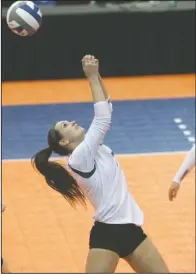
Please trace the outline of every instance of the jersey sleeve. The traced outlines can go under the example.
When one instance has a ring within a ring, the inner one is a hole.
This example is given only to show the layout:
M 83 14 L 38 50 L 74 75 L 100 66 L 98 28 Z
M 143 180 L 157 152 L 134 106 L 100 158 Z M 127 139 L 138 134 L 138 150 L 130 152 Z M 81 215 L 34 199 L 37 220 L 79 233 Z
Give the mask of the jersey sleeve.
M 94 118 L 89 129 L 86 134 L 84 140 L 73 152 L 69 158 L 68 165 L 74 170 L 80 171 L 81 172 L 88 173 L 92 172 L 93 169 L 95 169 L 95 158 L 97 154 L 97 152 L 99 148 L 102 143 L 105 136 L 110 127 L 111 121 L 111 112 L 107 101 L 104 101 L 94 104 Z
M 108 104 L 109 110 L 111 114 L 113 110 L 113 108 L 112 103 L 110 99 L 110 97 L 108 97 L 106 101 Z
M 181 182 L 186 175 L 195 165 L 195 144 L 194 144 L 190 151 L 187 154 L 182 164 L 176 174 L 173 180 L 174 182 L 179 183 Z

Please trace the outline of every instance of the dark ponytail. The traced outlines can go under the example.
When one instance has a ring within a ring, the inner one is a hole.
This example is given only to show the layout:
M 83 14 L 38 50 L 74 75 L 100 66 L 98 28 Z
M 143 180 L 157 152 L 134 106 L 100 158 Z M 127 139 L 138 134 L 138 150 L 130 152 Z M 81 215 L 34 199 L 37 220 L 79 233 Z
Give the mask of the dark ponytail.
M 53 161 L 49 161 L 49 159 L 52 153 L 52 149 L 49 147 L 43 150 L 42 150 L 34 155 L 31 160 L 32 162 L 33 167 L 35 168 L 44 176 L 47 183 L 50 187 L 62 194 L 67 201 L 75 208 L 76 204 L 80 203 L 81 204 L 85 206 L 86 206 L 85 199 L 85 197 L 82 191 L 73 177 L 63 166 L 58 163 Z

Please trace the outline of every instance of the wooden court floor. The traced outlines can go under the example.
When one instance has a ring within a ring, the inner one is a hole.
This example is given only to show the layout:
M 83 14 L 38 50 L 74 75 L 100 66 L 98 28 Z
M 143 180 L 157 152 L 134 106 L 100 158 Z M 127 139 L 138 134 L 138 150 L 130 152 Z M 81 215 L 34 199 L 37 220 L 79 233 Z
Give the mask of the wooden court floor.
M 2 248 L 3 256 L 8 260 L 11 272 L 29 273 L 83 272 L 88 249 L 88 243 L 89 231 L 93 223 L 91 205 L 86 212 L 82 207 L 74 211 L 59 194 L 54 192 L 44 183 L 43 178 L 34 172 L 29 161 L 2 161 L 2 196 L 8 207 L 2 218 Z M 172 203 L 168 201 L 168 188 L 175 173 L 184 158 L 185 154 L 172 154 L 152 155 L 142 155 L 118 156 L 120 163 L 126 174 L 130 190 L 143 210 L 145 217 L 144 229 L 151 238 L 167 262 L 171 272 L 195 272 L 195 176 L 194 171 L 186 177 L 176 201 Z M 63 80 L 55 81 L 8 83 L 3 83 L 2 90 L 2 98 L 3 106 L 15 105 L 84 102 L 91 101 L 89 90 L 85 80 Z M 113 100 L 130 100 L 160 98 L 176 98 L 191 97 L 195 95 L 195 75 L 186 75 L 184 76 L 167 76 L 106 79 L 105 83 Z M 121 261 L 116 272 L 133 272 L 125 262 Z
M 93 210 L 89 205 L 88 212 L 81 208 L 75 211 L 70 207 L 62 197 L 47 187 L 43 180 L 32 168 L 29 162 L 12 161 L 3 163 L 3 197 L 7 204 L 7 210 L 3 215 L 3 253 L 9 262 L 10 268 L 13 272 L 43 272 L 47 273 L 52 272 L 72 272 L 83 271 L 88 250 L 88 241 L 89 231 L 93 223 L 92 216 Z M 175 154 L 173 155 L 164 155 L 132 156 L 119 157 L 120 162 L 125 171 L 129 183 L 129 187 L 145 214 L 145 224 L 144 228 L 158 248 L 168 264 L 171 272 L 195 272 L 195 188 L 194 171 L 186 178 L 176 201 L 172 203 L 168 201 L 167 191 L 174 174 L 185 154 Z M 118 272 L 133 272 L 128 265 L 122 260 L 117 269 Z

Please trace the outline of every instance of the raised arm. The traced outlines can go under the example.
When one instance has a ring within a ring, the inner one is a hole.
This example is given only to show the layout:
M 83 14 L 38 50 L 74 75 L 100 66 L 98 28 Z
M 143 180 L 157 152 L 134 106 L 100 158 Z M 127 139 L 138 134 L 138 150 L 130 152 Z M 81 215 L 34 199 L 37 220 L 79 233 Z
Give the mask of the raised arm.
M 112 110 L 112 104 L 110 100 L 110 97 L 106 89 L 102 79 L 99 73 L 99 82 L 101 87 L 104 94 L 105 99 L 107 102 L 110 110 L 112 113 L 113 108 Z
M 83 69 L 86 76 L 90 85 L 93 99 L 94 103 L 94 118 L 89 129 L 86 134 L 84 141 L 75 149 L 69 159 L 69 164 L 72 169 L 85 173 L 90 175 L 95 169 L 95 159 L 98 150 L 106 134 L 110 127 L 111 121 L 111 112 L 108 106 L 108 102 L 106 101 L 104 92 L 100 83 L 99 75 L 98 70 L 99 72 L 99 64 L 97 59 L 93 56 L 85 56 L 82 61 Z

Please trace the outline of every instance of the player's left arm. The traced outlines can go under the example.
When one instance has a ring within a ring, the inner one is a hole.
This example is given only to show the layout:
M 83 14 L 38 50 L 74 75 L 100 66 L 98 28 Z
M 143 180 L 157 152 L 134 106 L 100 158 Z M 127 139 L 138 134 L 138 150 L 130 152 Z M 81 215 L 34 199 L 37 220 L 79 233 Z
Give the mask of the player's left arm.
M 175 198 L 180 187 L 181 182 L 182 182 L 185 177 L 192 169 L 195 165 L 195 144 L 194 144 L 187 154 L 184 160 L 176 174 L 170 187 L 169 192 L 169 198 L 172 202 L 173 198 Z
M 173 182 L 177 183 L 181 183 L 184 178 L 195 165 L 195 143 L 187 154 L 182 164 L 176 174 L 173 180 Z

